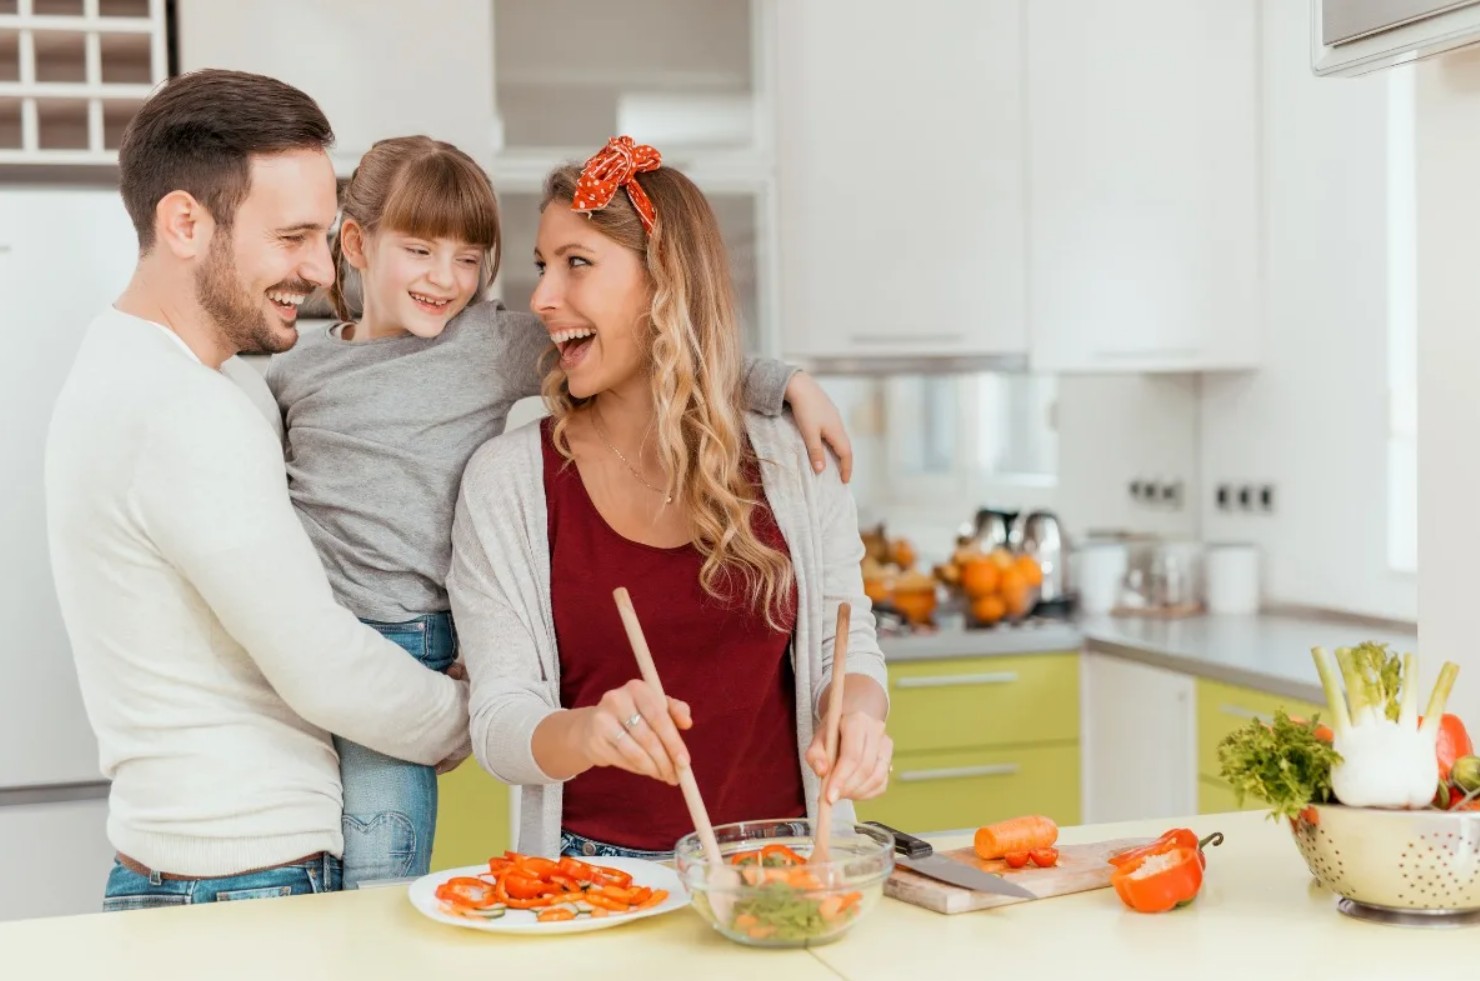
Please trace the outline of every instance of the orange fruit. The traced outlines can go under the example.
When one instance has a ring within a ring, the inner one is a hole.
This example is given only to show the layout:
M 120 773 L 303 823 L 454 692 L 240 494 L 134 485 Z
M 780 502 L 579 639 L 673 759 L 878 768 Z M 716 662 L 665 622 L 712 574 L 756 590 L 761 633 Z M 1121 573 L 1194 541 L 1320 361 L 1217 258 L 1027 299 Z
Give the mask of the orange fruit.
M 975 600 L 971 603 L 970 610 L 973 618 L 980 623 L 993 624 L 998 622 L 1006 615 L 1007 609 L 1006 604 L 1002 597 L 995 595 L 986 595 Z
M 891 545 L 891 561 L 902 569 L 911 569 L 916 562 L 917 556 L 912 543 L 904 539 L 898 539 Z
M 936 608 L 936 596 L 934 590 L 911 589 L 897 591 L 894 597 L 894 603 L 912 624 L 923 624 L 929 622 Z
M 1032 605 L 1032 595 L 1031 588 L 1025 583 L 1016 583 L 1010 588 L 1004 585 L 1002 595 L 1005 605 L 1007 614 L 1015 618 L 1022 617 L 1028 613 Z
M 995 562 L 986 558 L 974 558 L 967 562 L 962 569 L 961 581 L 963 589 L 967 596 L 976 599 L 992 595 L 998 590 L 1001 579 L 1001 573 Z
M 864 580 L 864 591 L 867 597 L 874 603 L 883 603 L 889 598 L 891 590 L 889 581 L 884 579 L 870 578 Z
M 1036 587 L 1042 584 L 1043 574 L 1040 564 L 1030 555 L 1021 555 L 1016 560 L 1015 567 L 1022 576 L 1025 582 L 1031 587 Z
M 1028 588 L 1028 583 L 1021 570 L 1015 565 L 1003 571 L 1000 576 L 998 589 L 1004 594 L 1015 592 Z
M 999 548 L 994 550 L 990 555 L 991 560 L 996 563 L 999 569 L 1005 571 L 1013 567 L 1015 560 L 1013 554 L 1005 549 Z

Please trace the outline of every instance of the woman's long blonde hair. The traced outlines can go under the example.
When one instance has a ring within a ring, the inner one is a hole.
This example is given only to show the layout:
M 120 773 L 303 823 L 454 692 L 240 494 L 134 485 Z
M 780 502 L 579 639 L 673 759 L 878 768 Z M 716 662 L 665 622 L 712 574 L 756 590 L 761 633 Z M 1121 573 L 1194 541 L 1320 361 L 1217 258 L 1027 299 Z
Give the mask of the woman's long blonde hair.
M 713 210 L 698 186 L 678 171 L 665 166 L 637 177 L 654 206 L 658 220 L 649 236 L 624 192 L 619 190 L 607 207 L 587 214 L 595 229 L 643 258 L 653 298 L 643 324 L 649 358 L 658 457 L 671 482 L 669 490 L 687 513 L 702 557 L 701 585 L 709 595 L 727 602 L 739 592 L 753 610 L 763 611 L 771 627 L 782 628 L 789 610 L 794 574 L 789 556 L 762 543 L 751 524 L 759 501 L 746 466 L 754 459 L 743 429 L 741 333 L 727 254 Z M 554 444 L 569 459 L 565 430 L 582 401 L 573 398 L 557 359 L 545 376 L 542 393 L 554 420 Z M 545 182 L 541 207 L 570 207 L 581 168 L 567 165 L 552 172 Z

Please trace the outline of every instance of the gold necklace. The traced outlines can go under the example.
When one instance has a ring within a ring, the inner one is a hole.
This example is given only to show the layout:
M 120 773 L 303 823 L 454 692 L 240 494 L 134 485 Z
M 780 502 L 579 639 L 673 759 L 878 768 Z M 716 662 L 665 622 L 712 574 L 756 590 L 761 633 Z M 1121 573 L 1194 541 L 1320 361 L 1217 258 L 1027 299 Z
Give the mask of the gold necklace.
M 637 468 L 617 449 L 604 432 L 604 427 L 600 420 L 599 411 L 593 406 L 592 416 L 595 429 L 599 437 L 605 444 L 624 464 L 634 476 L 638 480 L 649 489 L 663 496 L 665 506 L 672 503 L 672 497 L 671 493 L 648 482 Z

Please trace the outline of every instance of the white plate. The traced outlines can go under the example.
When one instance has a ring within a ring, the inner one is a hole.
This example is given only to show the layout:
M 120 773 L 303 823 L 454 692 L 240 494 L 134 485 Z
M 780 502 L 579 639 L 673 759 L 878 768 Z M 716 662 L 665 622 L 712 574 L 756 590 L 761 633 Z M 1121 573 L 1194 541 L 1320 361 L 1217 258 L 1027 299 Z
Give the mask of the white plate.
M 675 871 L 663 865 L 646 860 L 617 857 L 595 857 L 581 860 L 591 864 L 613 868 L 632 874 L 633 885 L 667 890 L 669 895 L 664 901 L 649 909 L 627 914 L 614 914 L 600 918 L 581 916 L 576 919 L 549 923 L 537 923 L 535 911 L 509 909 L 502 918 L 481 920 L 444 913 L 434 891 L 444 882 L 458 876 L 475 876 L 488 872 L 487 864 L 434 872 L 415 881 L 407 889 L 412 905 L 425 916 L 440 923 L 491 933 L 546 935 L 584 932 L 614 927 L 638 920 L 671 912 L 690 905 L 690 897 Z

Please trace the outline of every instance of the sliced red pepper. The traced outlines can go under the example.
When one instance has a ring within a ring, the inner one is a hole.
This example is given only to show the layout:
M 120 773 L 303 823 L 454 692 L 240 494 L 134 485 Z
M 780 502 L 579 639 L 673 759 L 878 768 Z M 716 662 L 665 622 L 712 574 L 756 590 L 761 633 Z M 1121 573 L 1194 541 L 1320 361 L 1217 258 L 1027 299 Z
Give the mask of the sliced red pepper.
M 792 849 L 787 846 L 778 843 L 764 846 L 760 851 L 760 857 L 762 862 L 771 857 L 780 857 L 786 860 L 789 864 L 796 865 L 805 864 L 806 860 Z
M 580 882 L 592 882 L 596 877 L 596 871 L 592 867 L 569 856 L 562 856 L 557 863 L 560 870 L 569 877 Z
M 507 895 L 512 899 L 533 899 L 548 894 L 551 890 L 547 884 L 538 879 L 515 873 L 511 873 L 503 877 L 502 884 Z
M 1204 865 L 1199 850 L 1178 847 L 1170 851 L 1150 854 L 1137 861 L 1121 865 L 1112 875 L 1111 883 L 1124 905 L 1138 912 L 1149 913 L 1164 912 L 1192 902 L 1199 893 L 1203 880 Z
M 562 906 L 558 906 L 542 910 L 537 915 L 537 922 L 552 922 L 567 921 L 575 919 L 576 913 L 568 907 Z
M 436 899 L 474 908 L 486 908 L 497 903 L 495 885 L 474 877 L 458 876 L 440 884 L 435 891 Z
M 1019 869 L 1025 867 L 1029 860 L 1030 853 L 1026 852 L 1011 852 L 1004 855 L 1004 860 L 1009 867 L 1013 869 Z
M 1059 854 L 1057 848 L 1049 847 L 1045 848 L 1032 850 L 1028 853 L 1031 860 L 1036 866 L 1044 868 L 1054 867 L 1057 863 Z

